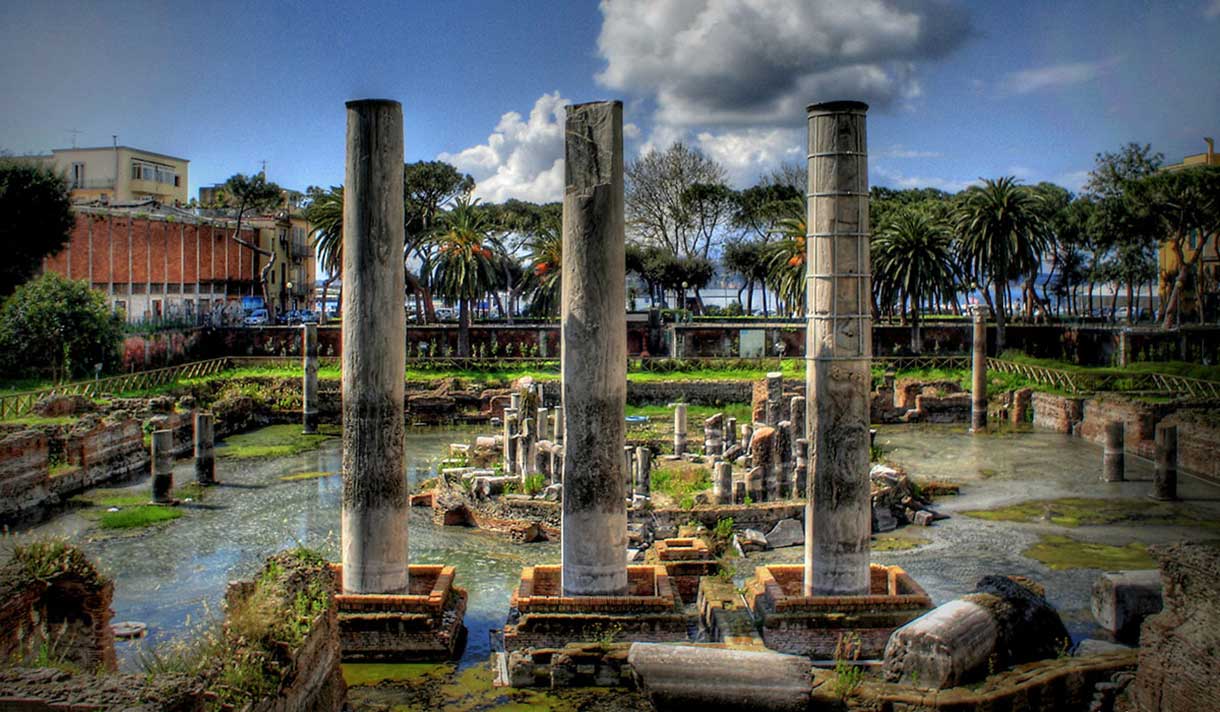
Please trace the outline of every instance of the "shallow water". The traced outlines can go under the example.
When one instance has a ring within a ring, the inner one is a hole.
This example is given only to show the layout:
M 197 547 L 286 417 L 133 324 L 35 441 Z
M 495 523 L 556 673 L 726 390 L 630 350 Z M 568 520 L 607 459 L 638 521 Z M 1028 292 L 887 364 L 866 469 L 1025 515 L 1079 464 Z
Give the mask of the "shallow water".
M 1100 483 L 1101 448 L 1077 439 L 1049 432 L 1005 433 L 973 437 L 961 426 L 884 426 L 877 436 L 887 458 L 904 466 L 912 475 L 962 483 L 962 495 L 942 499 L 936 506 L 952 516 L 928 529 L 908 528 L 930 541 L 916 550 L 873 553 L 875 562 L 903 565 L 939 604 L 971 590 L 980 576 L 993 573 L 1026 575 L 1043 582 L 1076 638 L 1095 632 L 1088 611 L 1089 591 L 1098 571 L 1089 569 L 1054 571 L 1020 553 L 1047 532 L 1061 532 L 1080 539 L 1116 544 L 1168 541 L 1192 534 L 1182 528 L 1122 525 L 1065 529 L 1048 524 L 983 521 L 960 515 L 961 511 L 1001 506 L 1025 500 L 1067 497 L 1141 497 L 1151 489 L 1152 463 L 1129 456 L 1125 483 Z M 217 459 L 219 485 L 179 520 L 132 535 L 104 535 L 77 513 L 67 512 L 28 531 L 37 535 L 62 534 L 82 543 L 86 551 L 115 580 L 114 621 L 137 620 L 149 624 L 150 636 L 140 643 L 118 643 L 123 667 L 138 669 L 138 649 L 187 632 L 187 618 L 196 621 L 218 610 L 227 581 L 252 575 L 270 553 L 300 544 L 319 549 L 337 561 L 340 482 L 338 476 L 287 483 L 279 478 L 299 472 L 339 470 L 339 441 L 331 438 L 318 450 L 287 458 L 256 460 Z M 434 526 L 426 508 L 414 508 L 409 527 L 411 562 L 456 565 L 458 585 L 470 592 L 466 620 L 469 636 L 462 667 L 488 659 L 490 631 L 504 624 L 510 592 L 525 565 L 559 562 L 559 546 L 548 543 L 521 545 L 471 529 Z M 450 442 L 471 442 L 477 432 L 471 428 L 409 428 L 406 470 L 411 484 L 433 475 Z M 1185 504 L 1214 518 L 1220 516 L 1220 489 L 1184 475 L 1179 485 Z M 737 568 L 742 579 L 763 561 L 798 561 L 801 546 L 755 555 Z M 176 466 L 175 480 L 188 483 L 193 477 L 189 461 Z M 147 492 L 147 478 L 124 489 Z
M 151 632 L 142 642 L 118 642 L 120 661 L 126 669 L 138 669 L 138 651 L 188 631 L 187 619 L 196 622 L 211 614 L 217 615 L 227 582 L 253 575 L 271 553 L 300 544 L 321 550 L 334 561 L 339 558 L 340 480 L 338 476 L 290 482 L 281 481 L 282 476 L 311 471 L 339 472 L 340 440 L 332 437 L 319 449 L 288 458 L 246 460 L 217 459 L 217 476 L 222 485 L 209 489 L 205 499 L 176 521 L 134 534 L 104 535 L 78 513 L 68 512 L 27 531 L 33 535 L 65 535 L 83 544 L 86 551 L 115 582 L 114 621 L 135 620 L 147 623 Z M 409 524 L 409 546 L 411 563 L 445 563 L 457 566 L 457 584 L 469 592 L 466 622 L 470 633 L 462 664 L 488 659 L 490 629 L 503 626 L 509 593 L 523 566 L 559 561 L 559 546 L 547 543 L 517 545 L 478 530 L 433 525 L 428 508 L 413 508 Z M 445 454 L 449 443 L 473 440 L 473 429 L 414 427 L 408 430 L 405 467 L 411 485 L 436 474 L 436 464 Z M 192 463 L 180 462 L 175 468 L 175 482 L 193 481 Z M 149 486 L 147 478 L 122 489 L 144 492 Z M 218 443 L 217 454 L 223 454 L 223 443 Z

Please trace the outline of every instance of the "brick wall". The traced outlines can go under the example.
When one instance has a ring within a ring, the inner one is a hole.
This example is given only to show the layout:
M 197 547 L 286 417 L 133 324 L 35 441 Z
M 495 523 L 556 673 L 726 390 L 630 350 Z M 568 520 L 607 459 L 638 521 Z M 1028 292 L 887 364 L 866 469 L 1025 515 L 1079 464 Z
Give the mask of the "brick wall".
M 28 430 L 10 434 L 0 439 L 0 516 L 9 516 L 39 505 L 49 497 L 48 437 L 39 431 Z

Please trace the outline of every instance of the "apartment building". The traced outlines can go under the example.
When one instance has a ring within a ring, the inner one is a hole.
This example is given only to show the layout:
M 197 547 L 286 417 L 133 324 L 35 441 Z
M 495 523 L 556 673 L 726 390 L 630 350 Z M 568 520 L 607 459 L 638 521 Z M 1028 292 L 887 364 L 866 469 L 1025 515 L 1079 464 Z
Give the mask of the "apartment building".
M 185 206 L 188 202 L 189 160 L 126 146 L 117 145 L 110 147 L 53 149 L 50 155 L 25 156 L 20 158 L 39 161 L 66 176 L 71 193 L 71 200 L 75 203 L 99 202 L 113 204 L 131 203 L 151 199 L 167 205 Z

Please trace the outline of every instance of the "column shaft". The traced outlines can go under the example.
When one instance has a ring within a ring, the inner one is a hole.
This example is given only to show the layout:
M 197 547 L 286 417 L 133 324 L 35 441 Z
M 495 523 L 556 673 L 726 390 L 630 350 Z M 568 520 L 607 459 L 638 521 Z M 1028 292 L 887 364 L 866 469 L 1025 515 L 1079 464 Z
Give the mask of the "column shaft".
M 1120 482 L 1124 480 L 1124 447 L 1125 429 L 1123 421 L 1115 420 L 1105 423 L 1103 450 L 1103 471 L 1102 480 L 1108 482 Z
M 987 427 L 987 404 L 986 327 L 987 309 L 983 306 L 978 304 L 973 310 L 972 367 L 972 408 L 971 431 L 975 433 L 985 432 Z
M 173 501 L 172 495 L 173 475 L 173 430 L 158 430 L 153 432 L 151 447 L 152 479 L 152 500 L 157 503 L 169 503 Z
M 302 324 L 302 331 L 303 346 L 302 350 L 303 370 L 302 397 L 302 408 L 303 430 L 306 434 L 316 433 L 318 422 L 318 341 L 316 324 Z
M 206 485 L 215 484 L 214 431 L 213 417 L 211 413 L 196 412 L 194 418 L 194 464 L 196 483 Z
M 1153 498 L 1164 501 L 1177 500 L 1177 450 L 1178 432 L 1176 426 L 1158 423 L 1155 428 L 1155 451 L 1156 463 Z

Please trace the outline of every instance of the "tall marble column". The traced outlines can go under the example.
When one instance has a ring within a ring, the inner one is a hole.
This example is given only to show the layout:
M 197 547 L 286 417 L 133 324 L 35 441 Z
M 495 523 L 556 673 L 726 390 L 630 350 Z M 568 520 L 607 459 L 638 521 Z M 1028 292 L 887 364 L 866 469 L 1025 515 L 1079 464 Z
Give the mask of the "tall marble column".
M 303 372 L 302 395 L 302 410 L 303 432 L 307 434 L 313 434 L 317 432 L 318 419 L 318 337 L 316 324 L 302 324 L 302 352 Z
M 624 468 L 626 381 L 625 255 L 622 131 L 622 102 L 613 101 L 568 106 L 565 131 L 565 192 L 563 204 L 561 373 L 566 425 L 562 507 L 562 591 L 569 596 L 624 595 L 628 585 L 625 553 L 627 542 L 626 479 Z
M 343 592 L 355 594 L 400 593 L 408 590 L 408 496 L 404 465 L 404 425 L 405 321 L 402 247 L 404 240 L 403 162 L 404 158 L 402 108 L 397 101 L 365 100 L 347 102 L 347 143 L 343 227 L 344 316 L 342 326 L 342 407 L 343 425 L 341 538 Z
M 674 413 L 674 455 L 680 457 L 685 454 L 687 438 L 687 406 L 683 403 L 679 403 L 675 406 Z
M 972 308 L 973 324 L 972 353 L 972 397 L 971 432 L 981 433 L 986 431 L 988 418 L 986 347 L 986 337 L 987 333 L 986 322 L 989 309 L 980 303 Z
M 869 594 L 869 544 L 871 517 L 869 482 L 869 407 L 871 339 L 866 103 L 838 101 L 811 105 L 808 109 L 807 294 L 807 398 L 811 472 L 807 509 L 803 588 L 806 596 Z

